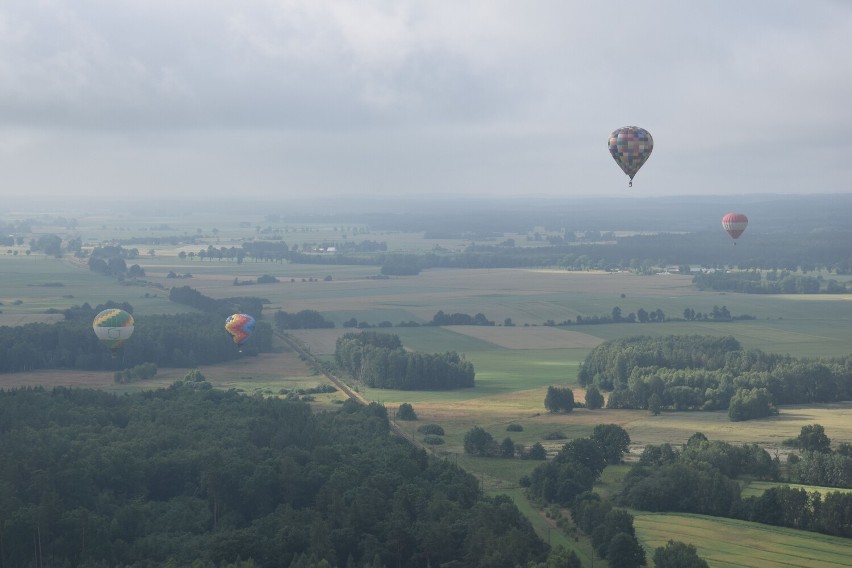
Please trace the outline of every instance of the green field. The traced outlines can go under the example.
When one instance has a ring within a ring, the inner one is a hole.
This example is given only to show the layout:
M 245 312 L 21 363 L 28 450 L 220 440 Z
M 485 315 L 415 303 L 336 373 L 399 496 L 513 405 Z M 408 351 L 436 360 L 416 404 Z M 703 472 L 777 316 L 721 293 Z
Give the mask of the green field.
M 669 540 L 681 541 L 695 545 L 698 553 L 713 568 L 743 567 L 766 568 L 781 566 L 808 568 L 828 568 L 852 566 L 852 544 L 848 539 L 734 520 L 686 514 L 663 514 L 634 512 L 637 536 L 649 553 Z

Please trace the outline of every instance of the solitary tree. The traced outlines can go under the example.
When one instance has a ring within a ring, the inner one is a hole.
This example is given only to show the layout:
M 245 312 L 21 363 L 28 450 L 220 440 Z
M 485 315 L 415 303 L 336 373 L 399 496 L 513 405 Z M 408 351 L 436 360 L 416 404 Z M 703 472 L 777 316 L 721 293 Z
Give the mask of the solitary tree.
M 396 415 L 397 419 L 411 421 L 417 420 L 417 416 L 415 411 L 410 403 L 402 403 L 399 407 Z
M 496 445 L 492 435 L 479 426 L 475 426 L 471 430 L 467 432 L 464 438 L 464 448 L 465 452 L 472 455 L 485 456 L 493 454 L 493 450 Z
M 560 411 L 571 412 L 574 406 L 574 399 L 573 392 L 570 388 L 564 387 L 564 388 L 549 386 L 547 392 L 544 403 L 545 408 L 551 413 L 555 413 Z
M 604 404 L 604 398 L 599 389 L 595 385 L 591 385 L 587 388 L 585 398 L 586 408 L 589 409 L 594 410 L 602 408 Z
M 831 441 L 829 437 L 825 434 L 823 426 L 819 424 L 802 426 L 800 434 L 796 439 L 796 445 L 801 449 L 807 451 L 813 451 L 823 453 L 829 453 Z
M 590 437 L 599 447 L 608 465 L 620 463 L 623 456 L 629 451 L 630 438 L 627 432 L 621 427 L 615 424 L 598 424 L 594 429 Z

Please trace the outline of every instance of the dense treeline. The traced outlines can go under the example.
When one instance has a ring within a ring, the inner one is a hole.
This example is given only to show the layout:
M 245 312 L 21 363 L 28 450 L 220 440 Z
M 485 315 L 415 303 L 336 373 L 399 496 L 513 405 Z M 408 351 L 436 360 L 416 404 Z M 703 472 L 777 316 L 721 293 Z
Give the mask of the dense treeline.
M 756 445 L 733 446 L 724 442 L 710 441 L 701 434 L 695 434 L 680 451 L 667 444 L 646 447 L 637 465 L 625 476 L 623 488 L 618 498 L 619 504 L 640 510 L 686 512 L 734 518 L 852 538 L 852 492 L 809 492 L 784 486 L 769 489 L 759 496 L 742 498 L 740 485 L 735 479 L 740 476 L 777 480 L 780 476 L 779 462 Z M 808 469 L 814 471 L 825 466 L 825 462 L 809 464 Z M 791 481 L 807 483 L 796 473 L 791 476 Z
M 637 337 L 609 341 L 592 350 L 580 368 L 578 379 L 582 386 L 594 385 L 611 392 L 607 402 L 607 408 L 653 408 L 680 410 L 713 410 L 728 409 L 730 418 L 736 421 L 766 416 L 777 412 L 776 406 L 782 404 L 824 403 L 852 399 L 852 357 L 825 359 L 801 359 L 754 350 L 744 350 L 733 337 L 697 336 L 668 336 L 659 338 Z
M 756 271 L 728 273 L 720 271 L 710 273 L 698 273 L 693 278 L 693 284 L 701 290 L 727 291 L 758 294 L 844 294 L 849 292 L 846 283 L 820 276 L 812 276 L 791 274 L 783 272 L 779 275 L 774 271 L 767 274 L 764 280 L 760 272 Z
M 320 313 L 314 310 L 304 310 L 294 313 L 290 313 L 280 310 L 275 313 L 274 319 L 276 328 L 282 331 L 286 330 L 303 329 L 310 329 L 335 328 L 334 322 L 326 320 Z
M 175 315 L 153 315 L 136 318 L 133 336 L 113 357 L 109 349 L 102 344 L 93 333 L 90 319 L 74 319 L 53 324 L 37 323 L 14 327 L 0 327 L 0 372 L 24 372 L 42 369 L 118 370 L 150 362 L 159 367 L 190 367 L 227 361 L 242 356 L 223 327 L 223 319 L 213 314 L 179 314 Z M 254 354 L 271 350 L 272 330 L 268 323 L 259 321 L 250 340 L 242 346 L 243 354 Z
M 189 286 L 171 287 L 169 294 L 169 300 L 196 308 L 203 311 L 226 317 L 234 313 L 246 313 L 260 320 L 264 304 L 270 300 L 254 297 L 233 297 L 221 299 L 215 299 L 207 296 Z
M 405 351 L 397 335 L 369 332 L 349 332 L 337 339 L 335 353 L 335 359 L 338 366 L 356 379 L 371 387 L 407 390 L 443 390 L 473 387 L 475 375 L 473 364 L 454 351 L 438 354 L 428 354 Z
M 96 391 L 58 388 L 48 393 L 40 389 L 0 392 L 0 558 L 1 566 L 205 566 L 312 566 L 323 561 L 331 566 L 366 567 L 460 566 L 510 568 L 544 561 L 547 548 L 508 497 L 483 498 L 476 479 L 449 462 L 435 459 L 390 435 L 386 410 L 377 404 L 361 407 L 350 400 L 338 412 L 313 415 L 307 404 L 276 399 L 251 398 L 180 381 L 168 389 L 119 397 Z

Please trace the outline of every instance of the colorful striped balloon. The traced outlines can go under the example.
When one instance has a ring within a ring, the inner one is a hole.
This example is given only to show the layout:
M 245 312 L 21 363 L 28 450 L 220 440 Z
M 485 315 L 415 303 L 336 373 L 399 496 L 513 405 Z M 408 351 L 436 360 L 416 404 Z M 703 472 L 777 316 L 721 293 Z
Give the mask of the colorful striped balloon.
M 632 187 L 633 178 L 651 154 L 654 145 L 652 135 L 646 130 L 636 126 L 625 126 L 612 132 L 609 138 L 609 151 L 616 162 L 630 179 L 629 186 Z
M 254 330 L 255 320 L 252 316 L 245 314 L 233 314 L 227 318 L 225 325 L 225 329 L 232 335 L 234 343 L 239 346 L 249 339 Z
M 130 337 L 134 330 L 134 320 L 131 314 L 121 309 L 106 309 L 97 314 L 93 321 L 93 328 L 97 337 L 112 350 L 115 351 L 125 343 Z

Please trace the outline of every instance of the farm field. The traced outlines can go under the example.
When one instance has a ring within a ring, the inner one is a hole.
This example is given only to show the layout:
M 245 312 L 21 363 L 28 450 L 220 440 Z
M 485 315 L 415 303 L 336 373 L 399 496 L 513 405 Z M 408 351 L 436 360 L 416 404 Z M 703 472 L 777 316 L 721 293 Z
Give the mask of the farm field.
M 686 514 L 665 514 L 634 512 L 634 520 L 637 536 L 645 548 L 647 553 L 671 539 L 693 544 L 702 558 L 713 568 L 745 567 L 766 568 L 781 566 L 808 568 L 831 568 L 852 566 L 852 546 L 847 539 L 742 521 Z

